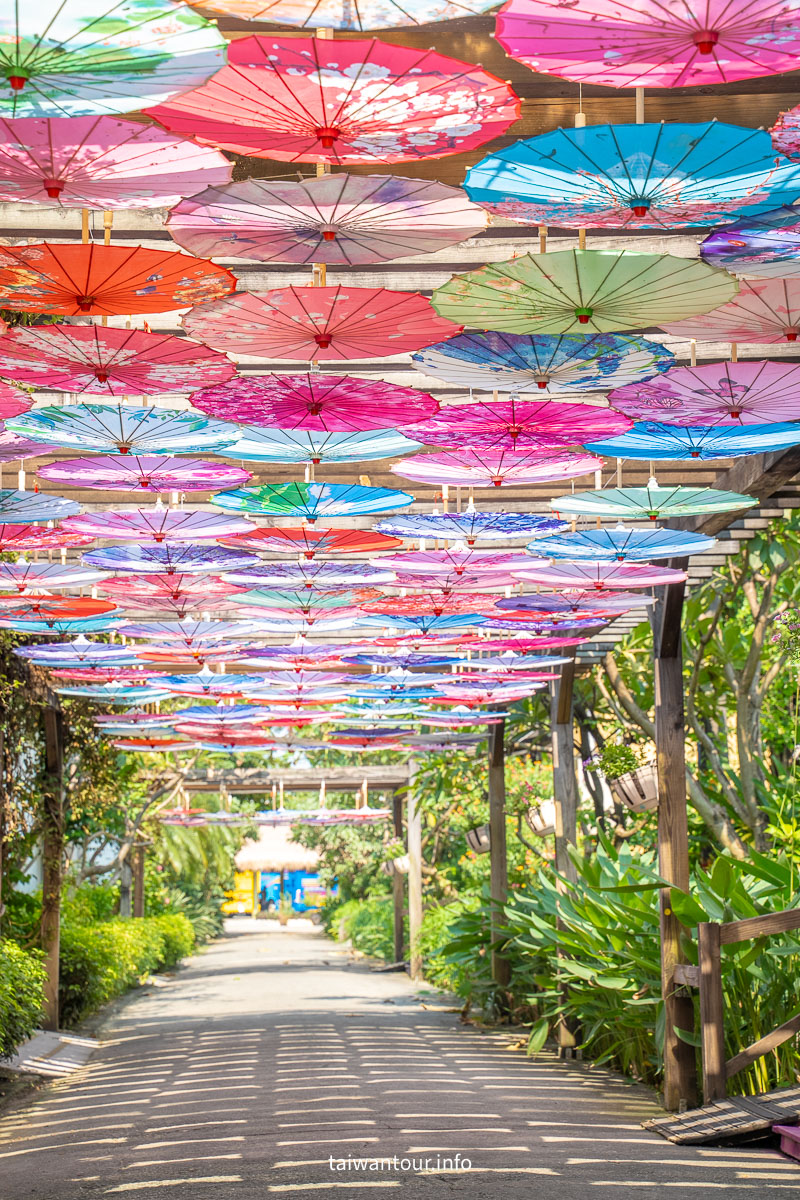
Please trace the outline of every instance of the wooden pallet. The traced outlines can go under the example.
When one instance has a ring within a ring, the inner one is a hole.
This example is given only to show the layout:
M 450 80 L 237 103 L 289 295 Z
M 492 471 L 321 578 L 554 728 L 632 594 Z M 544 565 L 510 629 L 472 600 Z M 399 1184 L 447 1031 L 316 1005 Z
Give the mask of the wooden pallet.
M 771 1137 L 773 1124 L 793 1125 L 800 1122 L 800 1086 L 793 1086 L 750 1097 L 729 1097 L 682 1114 L 656 1118 L 643 1123 L 643 1127 L 676 1144 L 705 1144 L 726 1145 L 763 1140 Z

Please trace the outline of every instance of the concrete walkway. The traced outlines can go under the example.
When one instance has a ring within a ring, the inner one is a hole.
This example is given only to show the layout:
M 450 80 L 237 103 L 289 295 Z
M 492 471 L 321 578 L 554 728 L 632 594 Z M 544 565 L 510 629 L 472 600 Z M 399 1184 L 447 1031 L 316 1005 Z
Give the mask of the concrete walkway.
M 0 1195 L 3 1200 L 64 1200 L 103 1196 L 189 1200 L 258 1200 L 307 1194 L 351 1200 L 371 1195 L 410 1200 L 456 1196 L 460 1200 L 567 1200 L 645 1198 L 800 1194 L 800 1168 L 770 1151 L 680 1149 L 642 1131 L 638 1123 L 655 1110 L 648 1093 L 601 1072 L 508 1052 L 508 1035 L 464 1027 L 435 997 L 425 997 L 402 975 L 373 973 L 363 962 L 355 962 L 304 921 L 288 928 L 231 921 L 228 936 L 191 961 L 168 985 L 139 993 L 119 1009 L 103 1028 L 104 1045 L 81 1075 L 52 1085 L 32 1106 L 0 1121 Z M 390 1159 L 380 1171 L 369 1162 Z M 460 1171 L 456 1155 L 472 1164 Z

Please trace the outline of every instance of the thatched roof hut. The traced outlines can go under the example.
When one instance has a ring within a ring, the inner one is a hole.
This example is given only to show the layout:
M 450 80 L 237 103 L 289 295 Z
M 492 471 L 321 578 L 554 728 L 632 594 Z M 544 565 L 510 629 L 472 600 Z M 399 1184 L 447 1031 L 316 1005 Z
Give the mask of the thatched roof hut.
M 265 871 L 274 872 L 300 870 L 312 873 L 316 871 L 319 857 L 317 851 L 302 846 L 291 840 L 291 831 L 289 826 L 261 826 L 258 841 L 250 840 L 246 841 L 237 854 L 235 860 L 237 871 Z

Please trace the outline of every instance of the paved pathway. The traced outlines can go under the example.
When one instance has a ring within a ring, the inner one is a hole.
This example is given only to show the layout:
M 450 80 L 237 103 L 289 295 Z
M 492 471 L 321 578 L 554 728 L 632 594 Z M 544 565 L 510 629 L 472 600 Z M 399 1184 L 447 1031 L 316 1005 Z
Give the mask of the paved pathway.
M 79 1196 L 180 1200 L 263 1200 L 308 1195 L 353 1200 L 372 1195 L 403 1200 L 495 1200 L 567 1200 L 726 1196 L 743 1198 L 800 1194 L 800 1168 L 770 1151 L 677 1148 L 639 1129 L 639 1122 L 655 1110 L 648 1093 L 601 1071 L 510 1053 L 507 1035 L 464 1027 L 434 996 L 427 999 L 401 974 L 375 974 L 362 962 L 353 962 L 317 930 L 231 921 L 228 936 L 197 957 L 169 985 L 137 994 L 106 1023 L 103 1046 L 81 1077 L 56 1083 L 30 1107 L 0 1121 L 0 1195 L 3 1200 L 76 1200 Z M 381 1171 L 368 1164 L 377 1159 L 394 1161 Z M 458 1170 L 457 1154 L 471 1163 L 470 1171 Z

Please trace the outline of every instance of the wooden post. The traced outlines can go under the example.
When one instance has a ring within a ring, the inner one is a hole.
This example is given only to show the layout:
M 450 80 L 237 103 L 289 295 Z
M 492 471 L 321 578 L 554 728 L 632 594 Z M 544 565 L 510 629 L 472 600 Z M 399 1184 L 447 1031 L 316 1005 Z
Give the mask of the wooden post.
M 555 864 L 559 874 L 572 881 L 578 877 L 568 851 L 568 846 L 577 844 L 577 814 L 578 796 L 575 766 L 573 717 L 573 704 L 575 663 L 574 659 L 563 665 L 560 678 L 551 688 L 551 727 L 555 816 Z
M 724 1033 L 724 1014 L 721 975 L 720 924 L 703 922 L 698 924 L 698 948 L 700 979 L 699 986 L 699 997 L 702 1049 L 703 1097 L 705 1103 L 725 1098 L 726 1094 L 726 1067 Z
M 132 872 L 133 876 L 133 917 L 140 919 L 145 917 L 145 855 L 146 851 L 144 844 L 140 843 L 133 848 Z
M 660 875 L 673 886 L 687 892 L 689 887 L 688 828 L 686 796 L 684 704 L 682 665 L 682 616 L 685 585 L 679 582 L 658 590 L 660 594 L 651 616 L 654 638 L 655 732 L 658 785 L 658 846 Z M 694 1031 L 694 1013 L 691 995 L 673 981 L 675 966 L 684 961 L 680 945 L 681 925 L 671 908 L 670 889 L 665 887 L 660 894 L 660 917 L 662 992 L 665 1006 L 664 1061 L 664 1107 L 673 1112 L 683 1104 L 693 1108 L 697 1101 L 697 1077 L 694 1047 L 680 1039 L 675 1030 Z M 670 565 L 684 570 L 687 559 L 672 560 Z
M 0 937 L 2 933 L 2 920 L 5 910 L 3 902 L 3 873 L 6 818 L 6 790 L 5 786 L 6 778 L 5 764 L 4 733 L 0 726 Z
M 133 851 L 130 846 L 121 864 L 120 871 L 119 916 L 125 918 L 130 918 L 132 914 L 132 869 L 131 860 Z
M 41 938 L 46 976 L 44 991 L 44 1029 L 57 1030 L 59 1026 L 59 979 L 60 915 L 64 829 L 63 763 L 63 736 L 62 715 L 59 709 L 48 705 L 44 710 L 45 760 L 47 776 L 43 797 L 42 884 Z
M 504 720 L 489 726 L 488 741 L 488 773 L 490 844 L 490 876 L 492 940 L 493 944 L 499 940 L 508 887 L 505 798 Z M 499 987 L 507 987 L 511 976 L 509 960 L 492 949 L 492 978 Z
M 417 943 L 421 927 L 423 911 L 422 902 L 422 868 L 421 817 L 416 801 L 414 782 L 416 772 L 412 764 L 409 776 L 407 799 L 407 831 L 409 862 L 408 885 L 409 940 L 410 946 L 410 975 L 413 980 L 420 980 L 422 973 L 422 962 Z
M 393 925 L 394 963 L 402 963 L 404 959 L 405 890 L 403 873 L 393 868 L 392 886 L 393 896 Z M 402 796 L 396 791 L 392 799 L 394 836 L 403 839 Z

